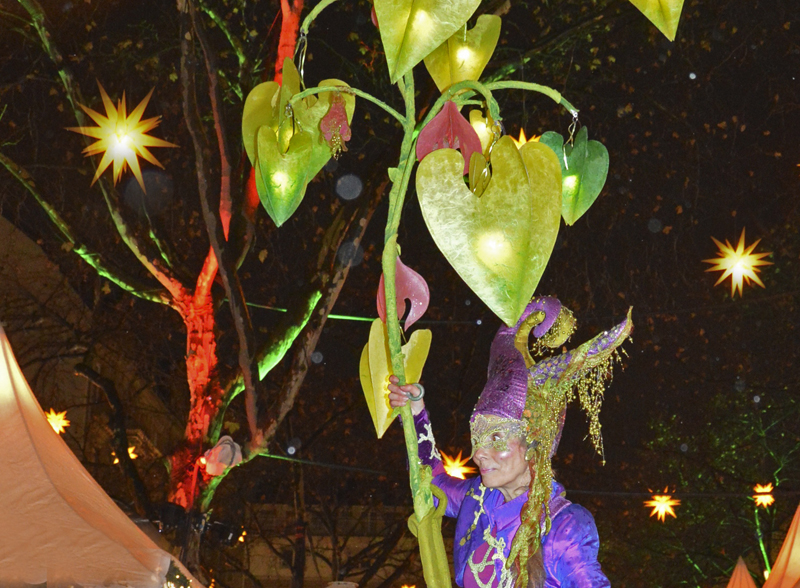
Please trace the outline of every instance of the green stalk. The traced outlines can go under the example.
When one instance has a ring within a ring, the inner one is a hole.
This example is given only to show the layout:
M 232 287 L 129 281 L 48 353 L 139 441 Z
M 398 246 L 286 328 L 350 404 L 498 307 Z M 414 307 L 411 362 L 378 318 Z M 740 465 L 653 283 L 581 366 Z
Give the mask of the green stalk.
M 771 573 L 771 568 L 761 528 L 760 521 L 758 514 L 758 507 L 754 507 L 754 516 L 756 528 L 756 533 L 758 541 L 760 552 L 763 558 L 764 563 L 767 573 Z

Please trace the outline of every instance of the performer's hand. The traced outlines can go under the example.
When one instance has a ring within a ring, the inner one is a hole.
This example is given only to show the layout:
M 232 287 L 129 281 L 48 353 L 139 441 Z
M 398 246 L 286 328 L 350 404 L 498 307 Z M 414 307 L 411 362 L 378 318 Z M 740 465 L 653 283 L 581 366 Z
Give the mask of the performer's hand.
M 398 408 L 403 406 L 410 401 L 410 396 L 414 397 L 419 396 L 423 393 L 416 384 L 407 384 L 402 386 L 398 386 L 399 379 L 396 376 L 392 375 L 388 386 L 390 406 L 393 408 Z M 411 401 L 411 411 L 414 416 L 418 415 L 424 408 L 424 402 L 421 398 L 418 400 Z

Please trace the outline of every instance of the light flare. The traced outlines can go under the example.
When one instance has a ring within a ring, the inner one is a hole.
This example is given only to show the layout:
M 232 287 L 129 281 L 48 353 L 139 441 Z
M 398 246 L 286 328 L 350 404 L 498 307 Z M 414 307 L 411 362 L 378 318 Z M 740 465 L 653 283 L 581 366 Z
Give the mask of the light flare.
M 665 522 L 666 515 L 670 515 L 674 518 L 676 518 L 676 514 L 673 507 L 680 505 L 680 499 L 674 499 L 671 495 L 665 494 L 663 495 L 653 495 L 651 501 L 645 501 L 644 505 L 653 509 L 650 516 L 656 516 L 660 522 Z
M 124 92 L 122 97 L 115 106 L 102 86 L 98 84 L 106 112 L 105 116 L 81 104 L 78 106 L 99 126 L 84 126 L 67 129 L 98 140 L 83 150 L 85 156 L 102 155 L 92 182 L 93 185 L 103 172 L 113 163 L 113 181 L 116 186 L 126 167 L 130 167 L 140 186 L 145 191 L 139 160 L 140 157 L 163 169 L 163 165 L 149 152 L 148 147 L 177 147 L 177 145 L 146 134 L 160 124 L 161 116 L 142 120 L 142 115 L 153 93 L 152 89 L 128 116 Z
M 754 492 L 756 493 L 753 497 L 756 507 L 761 507 L 765 508 L 771 506 L 775 501 L 775 500 L 772 494 L 773 488 L 772 482 L 765 485 L 758 484 L 754 486 Z
M 529 142 L 538 142 L 541 136 L 539 135 L 532 135 L 530 139 L 526 137 L 524 129 L 520 129 L 519 139 L 512 138 L 512 140 L 518 149 L 522 147 L 525 144 Z
M 475 473 L 477 471 L 474 467 L 466 465 L 470 458 L 466 457 L 462 459 L 462 451 L 460 451 L 456 457 L 451 457 L 442 452 L 442 460 L 445 471 L 449 476 L 461 479 L 466 479 L 466 475 Z
M 500 232 L 487 232 L 480 236 L 477 243 L 477 254 L 480 260 L 491 267 L 505 265 L 512 253 L 512 247 L 505 235 Z
M 757 266 L 772 265 L 772 262 L 765 261 L 763 258 L 771 254 L 771 252 L 759 253 L 752 253 L 756 246 L 760 243 L 760 238 L 747 247 L 745 243 L 745 231 L 743 227 L 736 249 L 726 240 L 724 244 L 712 237 L 719 250 L 717 258 L 703 260 L 704 263 L 715 264 L 706 272 L 715 271 L 722 271 L 723 273 L 714 285 L 718 285 L 731 276 L 731 298 L 738 289 L 740 298 L 743 294 L 743 283 L 748 284 L 752 281 L 764 288 L 764 284 L 758 276 L 759 270 Z
M 70 426 L 70 421 L 66 417 L 67 412 L 64 411 L 56 413 L 52 408 L 45 414 L 48 422 L 55 432 L 60 434 L 66 431 L 66 427 Z

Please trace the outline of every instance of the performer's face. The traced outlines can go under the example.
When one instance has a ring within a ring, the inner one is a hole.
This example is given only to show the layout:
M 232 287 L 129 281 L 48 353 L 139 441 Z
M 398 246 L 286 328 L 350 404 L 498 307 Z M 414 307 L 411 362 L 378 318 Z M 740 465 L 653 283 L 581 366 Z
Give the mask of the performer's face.
M 483 485 L 488 488 L 498 488 L 503 494 L 506 502 L 512 500 L 527 490 L 530 480 L 530 474 L 525 456 L 527 446 L 521 437 L 516 436 L 509 438 L 507 430 L 498 429 L 491 434 L 493 443 L 482 444 L 474 451 L 473 460 L 479 467 Z M 505 446 L 505 449 L 495 449 L 498 445 Z

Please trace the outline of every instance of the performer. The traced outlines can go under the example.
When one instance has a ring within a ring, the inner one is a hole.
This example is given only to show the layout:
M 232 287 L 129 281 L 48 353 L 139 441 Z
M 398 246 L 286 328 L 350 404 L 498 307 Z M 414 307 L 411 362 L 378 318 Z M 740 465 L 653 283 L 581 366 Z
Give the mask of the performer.
M 603 453 L 598 417 L 603 395 L 603 383 L 610 375 L 617 348 L 633 330 L 629 311 L 626 321 L 573 350 L 535 362 L 528 347 L 530 332 L 535 336 L 532 350 L 536 356 L 548 348 L 560 348 L 574 331 L 576 324 L 571 312 L 553 297 L 533 298 L 515 327 L 501 327 L 491 345 L 487 382 L 474 409 L 470 422 L 473 460 L 480 469 L 480 477 L 462 481 L 445 473 L 422 398 L 425 390 L 418 384 L 399 385 L 394 375 L 389 386 L 391 407 L 400 407 L 411 399 L 422 464 L 432 467 L 434 484 L 443 490 L 447 498 L 446 516 L 457 517 L 454 553 L 456 584 L 469 588 L 606 588 L 610 586 L 597 561 L 599 541 L 594 519 L 586 509 L 565 499 L 563 487 L 553 480 L 551 460 L 560 439 L 568 401 L 577 395 L 589 419 L 590 436 L 597 451 Z

